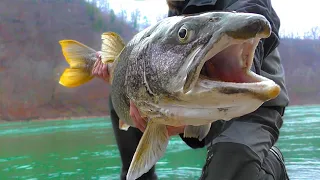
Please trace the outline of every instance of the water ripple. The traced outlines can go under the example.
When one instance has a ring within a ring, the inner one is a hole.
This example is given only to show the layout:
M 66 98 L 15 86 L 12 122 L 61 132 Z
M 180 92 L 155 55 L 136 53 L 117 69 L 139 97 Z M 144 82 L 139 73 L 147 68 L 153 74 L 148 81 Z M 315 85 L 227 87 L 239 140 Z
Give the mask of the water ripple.
M 105 128 L 110 127 L 111 123 L 111 122 L 104 119 L 104 118 L 98 120 L 100 121 L 88 120 L 74 120 L 70 122 L 68 121 L 52 121 L 50 125 L 51 126 L 43 126 L 42 122 L 43 123 L 47 123 L 50 121 L 40 122 L 20 122 L 18 127 L 15 123 L 6 123 L 0 124 L 0 128 L 5 128 L 0 131 L 0 136 L 11 135 L 31 134 L 46 133 L 50 133 L 66 131 L 68 132 L 73 131 L 80 131 L 85 129 L 96 128 Z M 10 124 L 14 127 L 9 129 L 8 128 Z
M 121 162 L 119 158 L 119 152 L 115 143 L 111 122 L 103 118 L 80 120 L 41 122 L 24 122 L 0 124 L 0 145 L 12 146 L 1 152 L 0 164 L 3 168 L 0 171 L 0 177 L 6 179 L 76 179 L 107 180 L 118 180 L 121 167 Z M 320 106 L 309 106 L 301 107 L 297 106 L 287 108 L 278 144 L 284 155 L 285 161 L 290 178 L 294 180 L 314 180 L 319 179 L 320 171 Z M 170 141 L 165 155 L 157 164 L 157 173 L 160 179 L 168 180 L 175 179 L 193 180 L 199 178 L 206 154 L 205 149 L 197 151 L 190 148 L 178 137 L 173 137 Z M 50 137 L 41 135 L 51 132 Z M 18 138 L 14 135 L 20 135 Z

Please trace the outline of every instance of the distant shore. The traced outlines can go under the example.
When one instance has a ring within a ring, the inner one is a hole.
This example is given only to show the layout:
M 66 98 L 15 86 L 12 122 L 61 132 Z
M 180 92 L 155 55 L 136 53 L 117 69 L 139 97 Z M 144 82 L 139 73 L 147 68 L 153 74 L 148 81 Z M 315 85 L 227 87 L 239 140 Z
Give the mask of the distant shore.
M 107 118 L 111 116 L 109 115 L 103 115 L 99 116 L 77 116 L 65 117 L 49 118 L 44 118 L 40 119 L 34 118 L 36 119 L 28 118 L 25 120 L 14 120 L 8 121 L 4 120 L 0 120 L 0 123 L 4 123 L 17 122 L 29 122 L 46 121 L 53 121 L 70 120 L 86 119 L 91 118 Z M 287 107 L 307 106 L 309 107 L 312 106 L 320 106 L 320 104 L 304 104 L 302 105 L 291 105 Z
M 22 120 L 11 120 L 13 121 L 0 120 L 0 123 L 4 123 L 17 122 L 29 122 L 46 121 L 53 121 L 70 120 L 86 119 L 93 118 L 107 118 L 111 116 L 107 115 L 104 115 L 106 116 L 79 116 L 65 117 L 49 118 L 38 119 Z

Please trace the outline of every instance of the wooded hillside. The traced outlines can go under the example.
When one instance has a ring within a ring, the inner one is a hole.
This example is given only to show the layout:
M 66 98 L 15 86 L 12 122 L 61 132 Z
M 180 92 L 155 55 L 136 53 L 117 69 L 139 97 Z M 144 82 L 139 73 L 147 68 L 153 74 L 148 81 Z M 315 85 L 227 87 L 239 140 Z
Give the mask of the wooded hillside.
M 37 118 L 48 118 L 93 115 L 98 116 L 107 114 L 107 108 L 108 86 L 103 82 L 96 79 L 80 88 L 70 89 L 63 87 L 58 84 L 58 80 L 63 70 L 67 65 L 61 52 L 61 48 L 58 41 L 64 39 L 75 39 L 95 49 L 99 50 L 101 45 L 101 33 L 107 31 L 114 31 L 119 33 L 125 40 L 129 40 L 137 31 L 122 18 L 116 16 L 112 11 L 102 12 L 94 6 L 81 0 L 75 1 L 62 0 L 56 1 L 12 0 L 1 0 L 0 5 L 0 105 L 0 120 L 32 119 Z
M 26 0 L 1 0 L 0 5 L 0 120 L 22 120 L 52 118 L 64 118 L 86 116 L 96 116 L 107 115 L 109 87 L 99 79 L 95 79 L 91 82 L 75 89 L 68 89 L 58 84 L 58 80 L 63 70 L 67 65 L 62 54 L 58 41 L 64 39 L 75 39 L 99 51 L 101 41 L 100 36 L 103 31 L 114 31 L 118 33 L 127 41 L 136 33 L 137 21 L 127 22 L 124 12 L 121 16 L 116 16 L 113 11 L 106 8 L 102 12 L 96 7 L 81 0 L 76 1 L 64 0 L 48 1 Z M 285 38 L 280 46 L 280 50 L 286 71 L 286 78 L 292 104 L 311 104 L 320 102 L 320 82 L 319 78 L 320 72 L 320 40 L 306 40 Z

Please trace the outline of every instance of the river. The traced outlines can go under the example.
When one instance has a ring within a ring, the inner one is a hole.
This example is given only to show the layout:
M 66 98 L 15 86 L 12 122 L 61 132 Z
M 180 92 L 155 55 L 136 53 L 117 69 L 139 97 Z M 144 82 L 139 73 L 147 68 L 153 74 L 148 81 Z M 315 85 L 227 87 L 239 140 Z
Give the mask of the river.
M 100 118 L 73 120 L 64 120 L 3 123 L 0 124 L 0 180 L 12 179 L 25 180 L 58 179 L 78 179 L 93 180 L 98 179 L 115 180 L 119 179 L 120 163 L 119 155 L 114 138 L 110 120 L 107 118 Z M 284 124 L 281 130 L 281 135 L 277 144 L 283 152 L 285 159 L 288 172 L 291 179 L 304 180 L 318 180 L 320 177 L 320 106 L 292 106 L 288 108 L 284 117 Z M 157 164 L 157 172 L 159 179 L 170 180 L 178 179 L 193 180 L 197 179 L 200 175 L 206 153 L 205 149 L 193 150 L 188 147 L 177 137 L 173 137 L 170 141 L 168 148 L 165 155 Z

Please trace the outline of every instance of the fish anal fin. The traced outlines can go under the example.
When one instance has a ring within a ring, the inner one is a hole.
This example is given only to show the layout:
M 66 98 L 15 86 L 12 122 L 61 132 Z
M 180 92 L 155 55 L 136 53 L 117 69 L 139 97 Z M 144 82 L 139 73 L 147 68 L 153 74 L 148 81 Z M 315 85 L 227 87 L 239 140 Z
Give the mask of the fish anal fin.
M 126 124 L 123 120 L 119 120 L 119 129 L 122 130 L 127 131 L 129 129 L 130 125 Z
M 184 130 L 184 137 L 187 138 L 197 138 L 201 141 L 206 137 L 209 132 L 211 127 L 211 123 L 209 124 L 198 126 L 187 125 Z
M 139 143 L 130 165 L 130 167 L 127 174 L 127 180 L 134 180 L 138 178 L 145 173 L 149 171 L 164 154 L 166 150 L 168 144 L 169 138 L 167 129 L 166 125 L 154 123 L 152 120 L 150 122 L 149 120 L 145 131 Z

